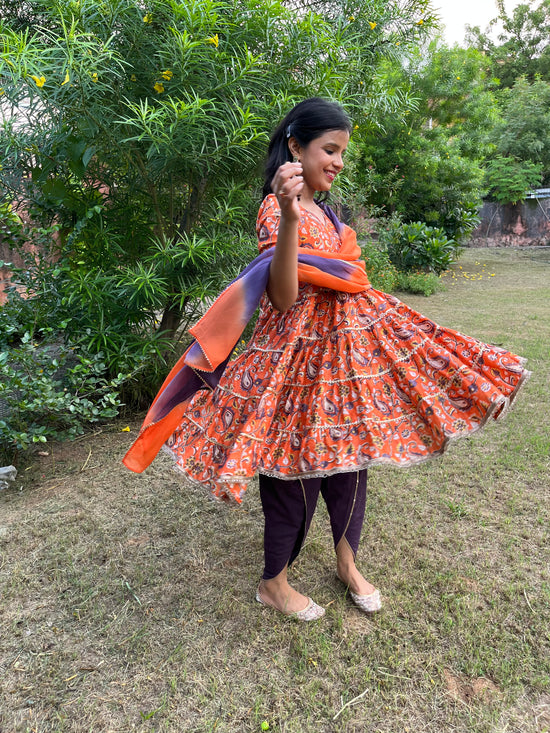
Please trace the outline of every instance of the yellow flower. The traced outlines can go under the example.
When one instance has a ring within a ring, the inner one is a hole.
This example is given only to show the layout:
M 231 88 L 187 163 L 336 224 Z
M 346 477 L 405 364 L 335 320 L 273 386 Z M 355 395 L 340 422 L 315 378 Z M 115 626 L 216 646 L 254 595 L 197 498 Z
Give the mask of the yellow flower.
M 128 426 L 123 428 L 122 427 L 121 432 L 130 432 L 130 427 Z
M 94 73 L 91 74 L 91 78 L 94 83 L 98 81 L 98 74 L 94 72 Z
M 376 28 L 377 24 L 376 22 L 370 21 L 369 20 L 369 25 L 372 30 L 374 30 Z
M 3 96 L 5 93 L 4 89 L 0 88 L 0 96 Z
M 31 78 L 35 81 L 36 85 L 40 88 L 44 86 L 46 79 L 43 75 L 39 77 L 31 74 Z
M 61 86 L 65 85 L 65 84 L 69 83 L 70 79 L 70 76 L 68 71 L 67 69 L 66 74 L 64 80 L 61 84 Z
M 424 21 L 425 20 L 421 19 L 417 22 L 417 25 L 421 25 L 419 26 L 423 25 Z
M 161 93 L 165 91 L 164 86 L 162 83 L 157 81 L 153 87 L 156 92 L 160 94 Z
M 355 18 L 353 15 L 349 17 L 349 21 L 352 22 L 356 19 Z
M 153 19 L 153 15 L 151 13 L 147 13 L 143 18 L 143 22 L 148 24 L 152 23 Z
M 359 125 L 357 123 L 354 127 L 354 130 L 358 130 L 359 129 Z
M 130 78 L 130 79 L 132 82 L 136 82 L 137 80 L 137 78 L 135 74 L 132 74 Z
M 207 39 L 209 43 L 211 43 L 217 48 L 219 44 L 219 38 L 217 32 L 214 36 L 210 37 Z
M 170 70 L 166 70 L 162 72 L 161 73 L 161 77 L 165 80 L 169 81 L 173 76 L 173 72 Z
M 456 78 L 457 80 L 461 80 L 459 79 L 462 77 L 458 76 Z

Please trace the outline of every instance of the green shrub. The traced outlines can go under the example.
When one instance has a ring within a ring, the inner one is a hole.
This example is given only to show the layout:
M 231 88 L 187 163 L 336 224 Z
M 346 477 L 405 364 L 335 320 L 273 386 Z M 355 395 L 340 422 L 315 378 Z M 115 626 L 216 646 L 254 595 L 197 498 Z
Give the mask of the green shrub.
M 480 209 L 477 203 L 467 202 L 443 212 L 441 227 L 449 238 L 454 240 L 458 243 L 463 243 L 468 237 L 471 232 L 477 227 L 481 220 L 479 214 Z
M 156 329 L 174 338 L 190 313 L 192 301 L 213 297 L 227 282 L 227 263 L 238 260 L 246 234 L 253 231 L 258 202 L 250 194 L 258 183 L 271 129 L 295 101 L 316 94 L 341 101 L 361 122 L 375 117 L 380 106 L 397 112 L 411 103 L 379 75 L 375 95 L 363 79 L 374 77 L 380 55 L 408 47 L 428 31 L 429 17 L 421 28 L 412 24 L 418 16 L 417 0 L 406 0 L 391 9 L 385 0 L 373 0 L 366 11 L 346 21 L 339 7 L 295 8 L 270 0 L 191 0 L 172 2 L 161 0 L 88 0 L 52 2 L 25 0 L 26 27 L 21 28 L 20 3 L 8 3 L 0 22 L 0 93 L 7 109 L 18 109 L 17 118 L 7 119 L 0 136 L 0 200 L 25 201 L 32 220 L 43 227 L 58 224 L 56 263 L 67 265 L 75 282 L 73 299 L 75 332 L 84 333 L 87 326 L 77 324 L 79 310 L 102 326 L 98 341 L 109 363 L 119 341 L 118 318 L 123 304 L 147 317 L 157 315 Z M 91 312 L 94 295 L 120 306 Z
M 379 247 L 373 242 L 368 241 L 361 243 L 362 256 L 366 264 L 366 269 L 370 282 L 374 288 L 386 292 L 391 292 L 395 289 L 397 282 L 397 271 L 390 259 L 387 252 Z
M 434 272 L 438 275 L 449 267 L 457 258 L 460 251 L 460 247 L 455 240 L 448 238 L 443 229 L 428 226 L 422 222 L 402 223 L 396 216 L 381 223 L 379 235 L 381 244 L 386 250 L 391 261 L 398 270 Z
M 115 378 L 106 378 L 107 368 L 100 354 L 91 356 L 81 349 L 46 341 L 36 342 L 27 331 L 18 345 L 2 351 L 0 355 L 0 461 L 7 463 L 16 461 L 18 455 L 35 443 L 44 443 L 52 439 L 67 439 L 83 433 L 86 425 L 116 416 L 120 406 L 119 387 L 129 376 L 120 374 Z
M 59 341 L 90 355 L 99 354 L 108 371 L 106 376 L 115 376 L 120 373 L 139 374 L 139 386 L 125 385 L 125 396 L 130 397 L 135 391 L 136 407 L 142 408 L 155 393 L 166 369 L 166 361 L 173 344 L 159 330 L 157 310 L 163 286 L 163 274 L 155 271 L 148 263 L 115 267 L 105 256 L 103 266 L 89 267 L 80 261 L 73 264 L 67 257 L 56 258 L 54 229 L 27 228 L 27 239 L 34 244 L 38 255 L 16 247 L 24 264 L 20 267 L 11 266 L 12 280 L 18 285 L 9 289 L 6 303 L 0 310 L 0 349 L 18 345 L 26 332 L 33 339 L 41 341 L 46 332 L 50 341 Z
M 397 277 L 396 290 L 429 296 L 444 289 L 444 286 L 438 275 L 432 272 L 411 272 L 397 271 Z

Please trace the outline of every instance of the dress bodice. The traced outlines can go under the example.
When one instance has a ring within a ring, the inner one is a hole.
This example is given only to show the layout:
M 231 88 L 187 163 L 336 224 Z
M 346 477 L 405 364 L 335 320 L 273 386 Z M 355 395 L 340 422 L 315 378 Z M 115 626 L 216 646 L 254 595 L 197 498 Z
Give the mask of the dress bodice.
M 299 245 L 301 247 L 331 252 L 338 252 L 341 246 L 341 240 L 333 224 L 323 212 L 322 219 L 301 206 L 301 216 L 298 229 Z M 281 214 L 280 208 L 275 194 L 269 194 L 262 203 L 258 214 L 256 227 L 260 253 L 276 244 Z

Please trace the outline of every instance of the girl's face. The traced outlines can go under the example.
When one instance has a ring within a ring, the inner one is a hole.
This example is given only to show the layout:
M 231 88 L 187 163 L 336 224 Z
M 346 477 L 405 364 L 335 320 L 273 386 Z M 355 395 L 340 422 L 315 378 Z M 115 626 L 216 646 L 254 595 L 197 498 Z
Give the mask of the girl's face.
M 343 168 L 343 155 L 348 145 L 350 136 L 347 130 L 329 130 L 313 140 L 305 148 L 296 144 L 290 148 L 292 153 L 297 154 L 302 165 L 304 182 L 304 194 L 308 191 L 312 195 L 318 191 L 329 191 L 336 176 Z M 291 148 L 296 147 L 295 151 Z

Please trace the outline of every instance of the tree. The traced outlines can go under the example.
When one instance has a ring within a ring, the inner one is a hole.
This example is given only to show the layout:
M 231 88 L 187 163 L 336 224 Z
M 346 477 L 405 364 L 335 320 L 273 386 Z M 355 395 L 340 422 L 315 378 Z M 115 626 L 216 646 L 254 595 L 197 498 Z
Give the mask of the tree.
M 511 89 L 502 90 L 502 118 L 492 134 L 498 155 L 536 164 L 542 173 L 545 184 L 550 183 L 550 83 L 539 79 L 530 84 L 525 77 L 519 77 Z
M 425 0 L 407 0 L 393 6 L 391 19 L 385 0 L 373 0 L 350 11 L 347 3 L 331 3 L 327 15 L 285 7 L 275 0 L 147 0 L 57 0 L 51 3 L 29 0 L 21 7 L 5 0 L 0 32 L 4 51 L 0 61 L 0 87 L 14 114 L 4 127 L 0 147 L 4 199 L 26 202 L 36 223 L 55 229 L 56 266 L 47 270 L 47 287 L 42 274 L 32 291 L 49 301 L 37 312 L 55 322 L 64 321 L 69 339 L 86 339 L 88 348 L 104 351 L 113 369 L 122 355 L 128 359 L 153 330 L 172 336 L 200 300 L 213 295 L 251 256 L 252 221 L 257 206 L 252 195 L 270 129 L 294 100 L 316 94 L 343 100 L 359 120 L 377 118 L 382 110 L 396 110 L 409 104 L 406 94 L 390 95 L 376 69 L 380 57 L 423 33 Z
M 467 40 L 486 55 L 492 74 L 500 84 L 498 96 L 501 117 L 487 137 L 494 145 L 487 169 L 487 181 L 493 196 L 500 200 L 519 200 L 531 186 L 540 181 L 541 171 L 544 184 L 550 181 L 550 0 L 541 0 L 537 7 L 526 4 L 517 5 L 511 14 L 507 14 L 503 1 L 497 3 L 499 11 L 498 17 L 493 19 L 484 34 L 478 27 L 469 28 Z M 495 30 L 500 24 L 502 29 L 494 40 Z
M 427 49 L 420 49 L 407 65 L 387 65 L 389 85 L 404 86 L 408 94 L 417 100 L 416 109 L 407 110 L 403 120 L 391 114 L 384 117 L 382 130 L 368 132 L 359 146 L 357 168 L 364 187 L 370 190 L 369 203 L 400 215 L 405 222 L 422 221 L 431 226 L 442 227 L 450 238 L 460 238 L 471 226 L 481 202 L 483 173 L 480 162 L 491 147 L 486 138 L 497 117 L 496 101 L 487 83 L 485 60 L 479 52 L 469 49 L 438 47 L 434 43 Z
M 483 33 L 478 26 L 467 26 L 467 44 L 476 48 L 487 56 L 491 63 L 492 75 L 499 79 L 502 87 L 511 88 L 517 79 L 522 76 L 533 82 L 537 76 L 550 81 L 550 0 L 541 0 L 537 7 L 526 3 L 519 4 L 508 15 L 503 0 L 497 0 L 498 16 L 490 21 L 488 28 Z M 494 35 L 499 25 L 502 28 L 494 40 Z
M 511 157 L 497 156 L 488 163 L 486 171 L 486 181 L 489 197 L 501 204 L 514 204 L 524 201 L 528 191 L 540 185 L 542 176 L 541 169 L 541 164 L 536 164 L 529 161 L 520 161 Z

